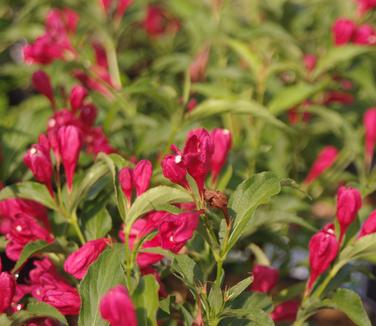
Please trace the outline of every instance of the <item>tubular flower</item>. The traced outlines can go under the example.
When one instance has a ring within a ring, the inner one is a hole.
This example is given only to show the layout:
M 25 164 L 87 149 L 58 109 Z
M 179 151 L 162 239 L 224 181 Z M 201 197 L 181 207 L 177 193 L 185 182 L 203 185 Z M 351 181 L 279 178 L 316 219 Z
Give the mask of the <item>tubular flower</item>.
M 305 180 L 304 179 L 304 183 L 309 184 L 310 184 L 314 181 L 325 171 L 332 166 L 336 159 L 338 154 L 338 150 L 335 147 L 331 146 L 325 146 L 319 153 L 308 174 Z
M 251 286 L 251 290 L 257 292 L 268 293 L 275 287 L 278 282 L 279 278 L 279 272 L 277 269 L 267 266 L 259 265 L 255 265 L 252 271 L 252 274 L 254 278 Z
M 49 76 L 43 71 L 41 70 L 37 70 L 39 71 L 34 72 L 32 76 L 32 84 L 35 89 L 46 97 L 51 103 L 54 108 L 55 104 L 55 100 L 52 87 Z
M 371 108 L 366 111 L 366 112 L 363 117 L 363 123 L 365 131 L 365 157 L 367 165 L 370 165 L 373 157 L 374 148 L 376 143 L 376 108 Z
M 109 290 L 100 300 L 99 308 L 102 318 L 108 321 L 111 326 L 137 326 L 137 319 L 135 309 L 126 289 L 121 284 Z
M 358 238 L 371 234 L 375 233 L 376 231 L 376 210 L 374 210 L 363 224 L 359 233 Z
M 64 269 L 67 273 L 72 275 L 78 279 L 82 279 L 86 275 L 87 271 L 93 262 L 97 261 L 96 260 L 106 247 L 109 241 L 109 240 L 104 238 L 102 239 L 92 240 L 87 242 L 80 248 L 71 254 L 66 260 L 64 264 Z
M 296 320 L 297 313 L 300 305 L 300 302 L 297 300 L 290 300 L 282 303 L 276 306 L 271 314 L 271 317 L 275 322 L 279 322 L 283 321 L 287 322 Z
M 362 204 L 361 194 L 360 194 L 359 190 L 350 187 L 348 188 L 342 186 L 338 189 L 337 196 L 337 216 L 340 226 L 340 244 L 343 238 L 343 237 L 349 226 L 354 220 Z
M 230 131 L 223 129 L 216 128 L 211 131 L 210 134 L 214 148 L 213 154 L 211 158 L 212 180 L 214 183 L 217 179 L 222 168 L 225 163 L 232 145 L 232 139 Z
M 346 44 L 351 42 L 353 37 L 356 30 L 356 23 L 351 20 L 343 18 L 341 18 L 336 20 L 332 27 L 333 40 L 334 40 L 335 45 L 339 46 L 340 45 Z
M 326 226 L 312 237 L 309 243 L 309 257 L 310 267 L 311 273 L 308 282 L 307 289 L 310 290 L 318 277 L 327 270 L 329 266 L 336 257 L 339 249 L 339 245 L 335 235 L 334 227 L 333 223 Z
M 13 298 L 15 294 L 16 284 L 14 277 L 10 274 L 6 272 L 2 272 L 2 268 L 1 259 L 0 262 L 0 294 L 1 292 L 0 299 L 0 314 L 4 313 L 10 306 L 12 302 Z

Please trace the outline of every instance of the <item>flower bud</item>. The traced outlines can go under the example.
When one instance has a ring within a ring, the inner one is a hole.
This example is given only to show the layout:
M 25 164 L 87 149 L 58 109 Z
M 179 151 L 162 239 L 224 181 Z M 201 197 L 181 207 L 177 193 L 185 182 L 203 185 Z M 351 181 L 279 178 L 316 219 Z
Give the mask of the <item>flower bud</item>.
M 118 5 L 116 11 L 116 19 L 120 19 L 119 20 L 124 16 L 124 14 L 129 7 L 130 6 L 132 5 L 133 1 L 134 0 L 118 0 Z
M 163 175 L 172 182 L 180 185 L 187 188 L 188 184 L 186 178 L 186 174 L 187 172 L 185 168 L 182 159 L 183 161 L 182 154 L 180 153 L 175 154 L 177 155 L 166 155 L 162 161 L 161 163 Z
M 119 181 L 121 188 L 129 203 L 131 203 L 132 199 L 133 181 L 133 172 L 131 168 L 122 168 L 119 172 Z
M 356 0 L 358 4 L 358 11 L 360 15 L 362 15 L 371 10 L 375 8 L 376 8 L 376 0 Z
M 356 30 L 356 24 L 351 20 L 343 18 L 341 18 L 336 20 L 332 27 L 332 32 L 335 45 L 342 45 L 348 43 L 350 43 L 353 37 Z
M 287 322 L 291 322 L 295 320 L 296 320 L 297 313 L 300 305 L 300 302 L 296 300 L 290 300 L 282 303 L 276 306 L 271 314 L 271 318 L 276 322 L 280 322 L 282 321 Z
M 103 239 L 91 240 L 86 243 L 80 248 L 71 254 L 66 260 L 64 264 L 64 269 L 67 273 L 72 275 L 78 279 L 82 279 L 86 275 L 87 271 L 93 262 L 97 261 L 96 260 L 106 247 L 108 243 L 108 239 Z
M 310 290 L 318 277 L 327 270 L 329 266 L 336 257 L 339 249 L 339 245 L 335 235 L 334 227 L 333 223 L 326 226 L 312 237 L 309 243 L 309 260 L 311 272 L 308 282 L 307 289 Z
M 364 115 L 363 119 L 363 123 L 365 131 L 365 157 L 367 165 L 370 165 L 372 161 L 374 150 L 374 149 L 376 142 L 376 108 L 369 108 Z
M 135 309 L 126 289 L 122 285 L 118 285 L 107 292 L 101 299 L 99 308 L 102 318 L 108 321 L 111 326 L 137 326 L 137 319 Z
M 279 278 L 279 271 L 276 269 L 271 267 L 260 265 L 255 265 L 252 271 L 252 274 L 254 278 L 251 286 L 251 290 L 257 292 L 268 293 L 275 287 L 278 282 Z
M 97 108 L 92 104 L 87 104 L 83 106 L 82 106 L 80 110 L 80 115 L 79 117 L 81 122 L 83 126 L 88 127 L 92 127 L 95 123 L 97 116 Z
M 88 92 L 87 91 L 84 87 L 80 85 L 77 85 L 73 87 L 70 94 L 70 98 L 69 98 L 72 111 L 75 112 L 80 108 L 83 106 L 85 98 L 88 96 Z
M 305 180 L 304 179 L 304 183 L 309 184 L 310 184 L 314 181 L 325 171 L 332 166 L 336 159 L 338 154 L 338 150 L 335 147 L 331 146 L 325 146 L 319 153 L 308 174 Z
M 133 182 L 136 189 L 136 193 L 138 197 L 140 195 L 143 193 L 149 188 L 151 176 L 152 176 L 152 165 L 150 161 L 148 160 L 141 160 L 135 167 L 133 170 Z
M 360 194 L 359 190 L 350 187 L 348 188 L 342 186 L 338 189 L 337 196 L 337 216 L 340 226 L 341 231 L 340 236 L 340 244 L 343 237 L 349 226 L 354 220 L 362 204 L 361 194 Z
M 14 277 L 10 274 L 6 272 L 2 272 L 1 258 L 0 260 L 0 310 L 0 314 L 1 314 L 7 310 L 10 306 L 15 293 L 16 283 Z
M 55 101 L 52 87 L 49 76 L 44 72 L 44 71 L 41 70 L 34 72 L 32 76 L 32 83 L 34 88 L 39 92 L 49 99 L 50 103 L 51 102 L 52 106 L 55 106 Z
M 371 234 L 375 233 L 376 231 L 376 210 L 374 210 L 363 224 L 359 233 L 358 238 Z
M 356 30 L 353 40 L 354 43 L 361 45 L 376 45 L 376 32 L 372 25 L 366 24 L 363 25 L 358 27 Z
M 74 126 L 68 125 L 70 126 L 64 126 L 60 128 L 57 133 L 57 143 L 58 141 L 60 155 L 65 172 L 69 191 L 72 191 L 73 178 L 78 160 L 80 152 L 81 146 L 80 132 L 78 128 Z
M 214 150 L 213 154 L 211 158 L 212 178 L 213 182 L 216 181 L 225 162 L 227 158 L 230 148 L 231 150 L 232 141 L 231 134 L 228 130 L 216 128 L 211 131 L 210 136 L 214 145 Z
M 312 54 L 306 54 L 303 59 L 304 61 L 305 68 L 310 72 L 311 71 L 316 67 L 317 60 L 317 56 Z
M 34 144 L 27 152 L 24 157 L 24 162 L 26 166 L 30 169 L 34 176 L 36 180 L 46 185 L 51 194 L 53 194 L 52 183 L 53 168 L 52 163 L 50 156 L 49 150 L 48 150 L 43 146 L 38 144 Z

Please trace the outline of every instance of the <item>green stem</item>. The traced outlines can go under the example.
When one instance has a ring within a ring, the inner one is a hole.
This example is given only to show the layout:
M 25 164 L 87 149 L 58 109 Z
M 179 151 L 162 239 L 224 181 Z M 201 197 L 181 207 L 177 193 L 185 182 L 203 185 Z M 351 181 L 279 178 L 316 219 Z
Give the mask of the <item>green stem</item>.
M 78 221 L 76 213 L 74 212 L 71 217 L 70 222 L 74 229 L 81 243 L 81 244 L 85 244 L 86 241 L 84 236 L 78 224 Z
M 120 71 L 119 69 L 117 57 L 115 45 L 113 41 L 109 38 L 106 37 L 105 46 L 109 64 L 109 69 L 111 77 L 112 80 L 115 85 L 116 88 L 121 88 L 121 84 Z
M 217 262 L 217 267 L 216 278 L 215 282 L 218 287 L 220 288 L 221 286 L 222 271 L 223 261 L 222 259 L 218 259 Z

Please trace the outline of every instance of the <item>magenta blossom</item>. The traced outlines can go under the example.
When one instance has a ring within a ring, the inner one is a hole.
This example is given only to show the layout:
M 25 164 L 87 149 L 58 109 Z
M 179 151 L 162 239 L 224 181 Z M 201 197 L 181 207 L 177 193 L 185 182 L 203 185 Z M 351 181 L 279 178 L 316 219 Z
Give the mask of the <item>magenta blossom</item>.
M 351 20 L 344 18 L 340 18 L 335 21 L 335 22 L 332 27 L 332 32 L 335 45 L 339 46 L 340 45 L 346 44 L 351 42 L 353 37 L 356 30 L 356 23 Z
M 39 71 L 34 72 L 32 76 L 32 84 L 35 89 L 46 97 L 51 103 L 54 108 L 55 106 L 55 100 L 53 92 L 53 90 L 49 76 L 43 71 L 41 70 L 37 70 Z
M 72 88 L 69 99 L 72 111 L 75 112 L 84 105 L 84 101 L 88 94 L 87 90 L 82 86 L 78 85 L 77 85 Z
M 253 282 L 251 286 L 251 290 L 257 292 L 268 293 L 275 287 L 278 282 L 279 278 L 279 270 L 268 266 L 259 265 L 255 265 L 252 271 L 253 281 Z
M 15 293 L 16 283 L 14 277 L 10 274 L 6 272 L 2 272 L 2 267 L 1 258 L 0 260 L 0 310 L 0 314 L 4 313 L 10 306 L 12 302 Z
M 359 233 L 358 238 L 371 234 L 375 233 L 376 231 L 376 210 L 374 210 L 363 224 Z
M 92 240 L 87 242 L 80 248 L 71 254 L 66 260 L 64 264 L 64 269 L 67 273 L 72 275 L 78 279 L 82 279 L 86 274 L 88 270 L 92 263 L 96 261 L 96 260 L 106 247 L 110 241 L 104 238 L 102 239 Z
M 107 292 L 101 299 L 100 303 L 99 308 L 102 318 L 108 321 L 111 326 L 138 326 L 137 319 L 135 309 L 126 289 L 122 285 L 118 285 Z
M 358 212 L 361 207 L 362 203 L 361 195 L 359 190 L 350 187 L 348 188 L 342 186 L 338 189 L 337 196 L 337 217 L 339 222 L 340 228 L 340 238 L 339 242 L 341 243 L 343 237 L 347 230 L 349 226 L 355 219 Z
M 296 320 L 297 313 L 300 306 L 300 302 L 297 300 L 288 300 L 276 306 L 271 314 L 271 318 L 276 322 L 291 322 L 295 320 Z
M 372 160 L 375 146 L 376 142 L 376 106 L 375 108 L 371 108 L 367 110 L 363 117 L 363 123 L 365 131 L 365 157 L 367 165 L 370 165 Z
M 309 255 L 310 269 L 311 271 L 307 286 L 307 289 L 310 290 L 319 276 L 325 272 L 336 257 L 339 249 L 339 244 L 336 238 L 333 223 L 326 226 L 312 237 L 309 243 Z
M 353 42 L 356 44 L 363 45 L 369 45 L 371 46 L 376 45 L 376 31 L 373 26 L 368 24 L 364 24 L 364 25 L 359 26 L 356 30 L 355 34 L 353 38 Z
M 211 158 L 212 180 L 214 182 L 216 181 L 222 168 L 225 163 L 232 145 L 232 139 L 231 134 L 229 130 L 216 128 L 211 131 L 210 134 L 214 148 L 213 154 Z
M 338 155 L 338 151 L 335 147 L 331 146 L 325 146 L 319 153 L 308 174 L 305 180 L 304 179 L 304 183 L 309 184 L 310 184 L 318 178 L 321 174 L 332 166 L 336 159 Z

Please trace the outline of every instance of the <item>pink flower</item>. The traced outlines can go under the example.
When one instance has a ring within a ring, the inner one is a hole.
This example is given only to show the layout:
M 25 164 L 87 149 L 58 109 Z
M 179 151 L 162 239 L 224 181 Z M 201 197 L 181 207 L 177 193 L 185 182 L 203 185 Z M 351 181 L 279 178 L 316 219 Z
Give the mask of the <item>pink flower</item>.
M 304 64 L 308 72 L 312 71 L 316 66 L 317 62 L 317 56 L 312 54 L 306 54 L 304 57 Z
M 79 119 L 84 129 L 85 128 L 89 128 L 94 126 L 97 116 L 97 109 L 94 104 L 90 103 L 88 104 L 86 104 L 80 108 L 80 112 Z
M 361 15 L 364 14 L 369 11 L 375 8 L 376 8 L 376 0 L 356 0 L 356 1 L 358 4 L 358 10 Z
M 53 115 L 48 121 L 48 131 L 52 130 L 56 130 L 63 126 L 73 125 L 77 125 L 77 120 L 74 114 L 70 111 L 66 109 L 61 109 L 53 114 Z M 54 152 L 55 152 L 53 144 L 51 144 L 52 149 L 53 148 Z M 51 138 L 50 140 L 49 138 L 50 142 L 51 143 Z M 50 139 L 50 135 L 48 135 L 49 137 Z
M 290 321 L 294 321 L 296 318 L 297 314 L 300 304 L 300 302 L 296 300 L 289 300 L 277 305 L 271 314 L 271 318 L 276 322 L 286 321 L 286 322 Z
M 48 12 L 45 24 L 47 31 L 52 31 L 58 33 L 66 33 L 70 34 L 75 33 L 79 19 L 78 14 L 74 11 L 68 8 L 62 9 L 53 9 Z
M 288 110 L 288 119 L 290 124 L 293 125 L 294 125 L 300 122 L 308 123 L 311 117 L 311 113 L 307 111 L 304 109 L 307 105 L 307 108 L 310 104 L 307 100 L 307 103 L 305 103 L 304 102 L 303 107 L 299 106 L 298 107 L 294 107 Z
M 358 27 L 356 30 L 353 40 L 354 43 L 361 45 L 376 45 L 376 32 L 372 25 L 366 24 L 363 25 Z
M 2 272 L 2 268 L 1 259 L 0 260 L 0 310 L 0 314 L 4 313 L 10 306 L 12 302 L 15 293 L 16 283 L 14 277 L 10 274 L 6 272 Z
M 76 315 L 79 313 L 80 305 L 80 297 L 77 290 L 66 282 L 57 272 L 55 268 L 49 259 L 45 258 L 43 260 L 34 262 L 36 268 L 30 272 L 30 276 L 32 292 L 32 296 L 38 300 L 51 305 L 58 309 L 62 314 L 69 315 Z
M 340 244 L 343 237 L 349 226 L 354 220 L 358 212 L 362 205 L 362 201 L 360 191 L 351 187 L 347 188 L 342 186 L 338 189 L 337 196 L 337 216 L 340 226 L 341 231 L 340 238 Z
M 47 211 L 44 206 L 36 202 L 29 200 L 14 198 L 0 201 L 0 233 L 5 234 L 10 232 L 10 228 L 12 223 L 12 218 L 16 218 L 17 214 L 26 214 L 31 216 L 35 218 L 42 223 L 44 227 L 48 230 L 50 230 L 50 225 L 48 219 Z
M 201 49 L 194 59 L 193 63 L 190 65 L 189 70 L 191 80 L 193 83 L 196 82 L 202 81 L 205 79 L 206 71 L 207 66 L 209 58 L 209 48 L 210 47 L 206 46 L 202 49 Z
M 64 264 L 64 269 L 67 273 L 72 275 L 78 279 L 82 279 L 86 274 L 88 270 L 92 263 L 96 261 L 99 256 L 107 246 L 109 241 L 109 240 L 104 238 L 102 239 L 92 240 L 87 242 L 80 248 L 71 254 L 66 260 Z
M 102 318 L 108 321 L 111 326 L 137 326 L 137 319 L 135 309 L 126 289 L 122 285 L 118 285 L 107 292 L 101 299 L 100 303 L 99 308 Z
M 144 17 L 143 26 L 147 33 L 152 37 L 158 37 L 166 33 L 170 32 L 174 33 L 179 30 L 180 25 L 178 20 L 168 16 L 170 15 L 166 11 L 156 6 L 149 5 L 147 9 L 147 13 L 145 19 Z
M 271 267 L 260 265 L 255 265 L 252 271 L 252 274 L 254 278 L 251 286 L 251 290 L 257 292 L 268 293 L 275 287 L 278 282 L 279 278 L 279 271 L 276 269 Z
M 166 155 L 161 163 L 163 175 L 167 178 L 172 182 L 180 185 L 184 187 L 188 188 L 188 183 L 186 177 L 187 172 L 183 162 L 182 154 L 173 144 L 172 148 L 176 150 L 174 155 Z
M 26 166 L 30 169 L 34 176 L 36 180 L 46 185 L 52 196 L 53 193 L 52 184 L 53 168 L 51 159 L 49 149 L 39 144 L 34 144 L 27 152 L 24 157 L 24 162 Z
M 55 100 L 52 87 L 49 76 L 43 71 L 41 70 L 37 70 L 39 71 L 34 72 L 32 76 L 32 83 L 34 88 L 39 92 L 45 96 L 51 103 L 54 108 L 55 106 Z
M 375 233 L 376 231 L 376 210 L 374 210 L 363 224 L 359 233 L 358 238 L 371 234 Z
M 132 180 L 133 170 L 130 168 L 125 167 L 127 168 L 122 168 L 119 172 L 119 182 L 122 190 L 129 203 L 131 203 L 132 199 L 133 182 Z
M 365 131 L 365 156 L 367 164 L 368 165 L 370 165 L 371 161 L 372 161 L 374 149 L 376 142 L 376 106 L 375 108 L 371 108 L 367 110 L 363 117 L 363 123 Z
M 132 200 L 132 193 L 134 188 L 136 191 L 136 195 L 139 196 L 146 191 L 149 187 L 152 174 L 152 165 L 150 161 L 146 160 L 140 160 L 136 165 L 134 169 L 128 168 L 124 168 L 119 171 L 119 181 L 123 192 L 127 199 L 130 204 Z
M 332 27 L 332 32 L 335 45 L 342 45 L 348 43 L 350 43 L 353 37 L 356 30 L 356 24 L 351 20 L 343 18 L 338 18 L 335 22 Z
M 325 171 L 332 166 L 336 159 L 338 154 L 338 150 L 335 147 L 331 146 L 325 146 L 319 153 L 308 174 L 305 180 L 304 179 L 304 183 L 309 184 L 310 184 L 314 181 Z
M 214 150 L 211 158 L 212 180 L 214 182 L 216 181 L 224 164 L 225 163 L 232 145 L 232 139 L 230 131 L 223 129 L 216 128 L 211 131 L 210 134 L 211 139 L 214 146 Z
M 60 128 L 57 133 L 57 140 L 59 147 L 59 151 L 63 166 L 64 166 L 65 174 L 67 179 L 68 189 L 70 191 L 72 190 L 73 178 L 75 171 L 80 152 L 81 147 L 81 143 L 80 132 L 78 128 L 70 125 L 71 126 L 64 126 Z
M 92 128 L 85 134 L 86 150 L 88 153 L 96 155 L 100 153 L 101 152 L 108 154 L 115 152 L 115 150 L 110 144 L 108 139 L 104 133 L 101 127 L 95 127 L 97 128 Z
M 188 102 L 186 106 L 186 107 L 188 111 L 189 112 L 193 111 L 196 107 L 198 103 L 196 99 L 195 98 L 191 98 Z
M 116 17 L 117 19 L 121 19 L 128 8 L 132 5 L 133 1 L 134 0 L 118 0 L 118 4 L 116 12 Z
M 328 105 L 337 103 L 339 104 L 346 105 L 350 105 L 354 102 L 354 98 L 353 95 L 350 94 L 345 92 L 339 91 L 328 91 L 325 95 L 323 102 L 323 104 Z
M 149 187 L 152 174 L 152 165 L 150 161 L 148 160 L 142 160 L 137 163 L 137 164 L 133 170 L 133 181 L 137 196 L 139 196 L 146 191 Z
M 334 226 L 333 224 L 328 224 L 321 230 L 314 235 L 311 239 L 309 243 L 309 258 L 311 273 L 308 282 L 307 289 L 310 290 L 318 277 L 327 270 L 329 266 L 336 257 L 339 249 L 339 245 L 335 235 Z
M 89 95 L 88 94 L 87 90 L 83 87 L 79 85 L 77 85 L 72 88 L 69 99 L 72 111 L 75 112 L 80 108 L 83 106 L 85 98 Z
M 6 247 L 6 253 L 9 258 L 15 261 L 19 259 L 20 254 L 25 245 L 32 241 L 39 240 L 43 240 L 47 242 L 52 242 L 53 238 L 48 231 L 42 226 L 32 217 L 26 214 L 22 214 L 21 213 L 13 217 L 11 222 L 10 231 L 6 234 L 6 238 L 8 241 Z

